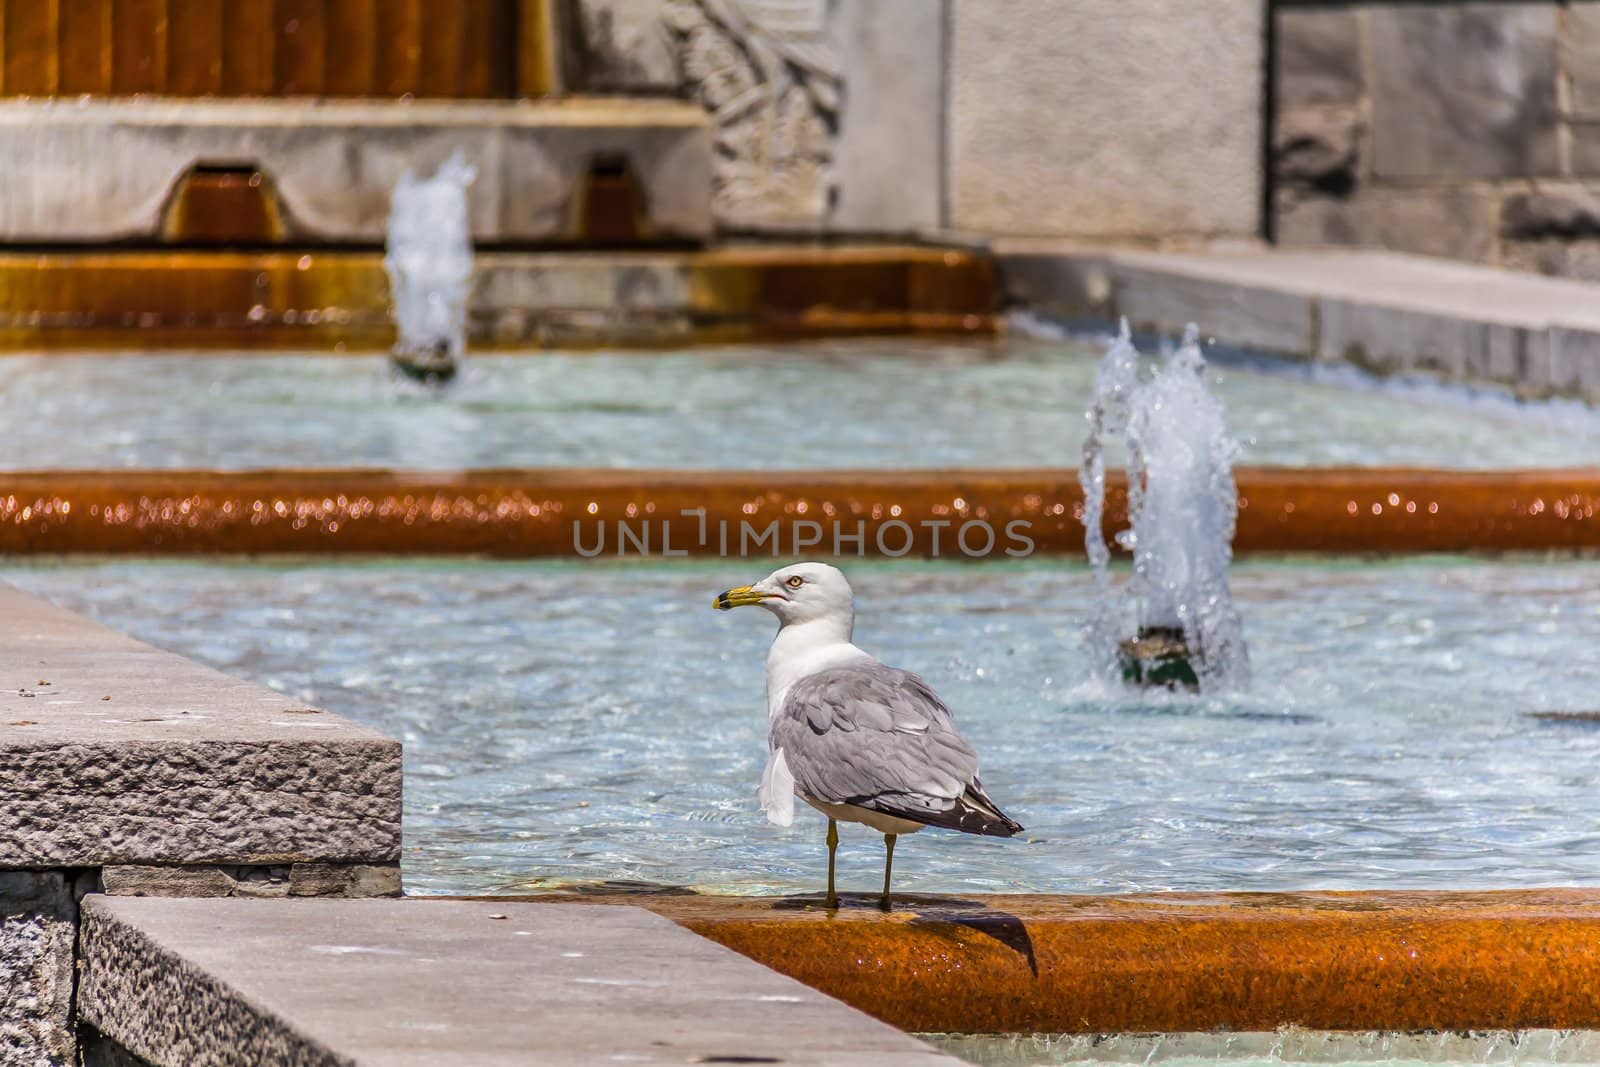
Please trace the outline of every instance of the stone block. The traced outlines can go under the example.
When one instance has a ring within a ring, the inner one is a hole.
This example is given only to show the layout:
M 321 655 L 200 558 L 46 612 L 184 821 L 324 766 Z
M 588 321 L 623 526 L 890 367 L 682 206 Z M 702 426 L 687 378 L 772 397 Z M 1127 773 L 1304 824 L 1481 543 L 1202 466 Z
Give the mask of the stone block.
M 1491 2 L 1443 5 L 1401 4 L 1376 6 L 1369 12 L 1374 58 L 1372 101 L 1375 173 L 1382 178 L 1486 178 L 1551 175 L 1557 173 L 1556 37 L 1558 6 L 1544 3 Z
M 721 147 L 714 160 L 717 220 L 736 229 L 908 233 L 940 225 L 942 172 L 944 20 L 939 5 L 922 0 L 791 0 L 781 5 L 730 5 L 707 0 L 578 0 L 575 22 L 577 82 L 588 91 L 674 94 L 693 99 L 704 108 Z
M 1278 242 L 1286 247 L 1339 246 L 1374 248 L 1477 262 L 1493 262 L 1498 246 L 1493 199 L 1475 189 L 1449 186 L 1436 188 L 1366 188 L 1347 198 L 1308 196 L 1287 190 L 1276 199 L 1275 231 Z
M 288 895 L 299 897 L 323 897 L 362 898 L 399 896 L 403 891 L 400 864 L 373 865 L 298 863 L 291 868 Z
M 10 587 L 0 584 L 0 617 L 7 620 L 7 639 L 0 648 L 0 687 L 28 693 L 25 711 L 0 730 L 0 868 L 281 864 L 299 861 L 395 863 L 400 849 L 401 764 L 399 743 L 346 720 L 145 645 Z
M 1292 108 L 1280 112 L 1276 120 L 1273 144 L 1273 169 L 1276 186 L 1305 188 L 1323 195 L 1348 196 L 1354 191 L 1362 176 L 1362 151 L 1365 129 L 1358 112 L 1352 108 Z
M 1542 187 L 1537 191 L 1511 193 L 1502 200 L 1500 233 L 1503 237 L 1520 240 L 1536 240 L 1542 238 L 1576 238 L 1600 235 L 1600 196 L 1590 189 L 1575 187 Z
M 238 883 L 229 871 L 215 866 L 189 867 L 168 867 L 145 865 L 108 865 L 101 872 L 103 893 L 116 896 L 197 897 L 225 897 L 235 895 Z
M 1578 114 L 1600 116 L 1600 0 L 1571 0 L 1562 6 L 1560 52 L 1563 72 L 1569 80 L 1572 111 Z
M 1191 321 L 1201 326 L 1205 337 L 1224 339 L 1228 344 L 1299 359 L 1308 358 L 1312 350 L 1316 302 L 1308 294 L 1244 283 L 1229 277 L 1183 270 L 1181 262 L 1170 267 L 1141 262 L 1130 262 L 1130 256 L 1121 256 L 1115 261 L 1113 302 L 1117 316 L 1126 316 L 1135 330 L 1177 337 Z
M 1070 250 L 1013 248 L 1003 241 L 995 248 L 999 277 L 1007 305 L 1026 308 L 1062 321 L 1106 323 L 1114 317 L 1113 294 L 1114 266 L 1108 256 Z
M 624 108 L 610 125 L 578 123 L 555 134 L 549 129 L 507 127 L 504 133 L 503 163 L 508 177 L 504 183 L 507 193 L 500 206 L 499 232 L 502 239 L 534 236 L 574 236 L 575 193 L 594 159 L 617 155 L 625 157 L 642 190 L 647 237 L 706 237 L 711 232 L 710 199 L 712 164 L 709 130 L 681 125 L 629 128 Z
M 1486 324 L 1452 315 L 1367 302 L 1324 297 L 1319 303 L 1318 359 L 1331 362 L 1346 362 L 1380 374 L 1431 372 L 1450 379 L 1466 379 L 1469 366 L 1488 363 L 1491 344 Z
M 101 1033 L 154 1064 L 472 1064 L 478 1067 L 619 1062 L 953 1066 L 956 1062 L 892 1028 L 647 911 L 619 905 L 404 900 L 314 901 L 143 900 L 90 897 L 83 907 L 81 1014 Z
M 848 0 L 832 9 L 829 32 L 840 48 L 845 88 L 833 161 L 837 192 L 829 214 L 829 227 L 835 231 L 898 234 L 939 226 L 942 212 L 944 29 L 941 6 L 924 0 Z
M 1600 282 L 1600 238 L 1570 239 L 1549 238 L 1533 240 L 1508 240 L 1502 244 L 1501 257 L 1502 265 L 1510 269 L 1595 282 Z
M 322 102 L 311 108 L 292 101 L 209 100 L 196 102 L 99 100 L 70 106 L 16 98 L 0 104 L 0 135 L 7 147 L 0 165 L 0 240 L 108 240 L 151 237 L 158 232 L 161 212 L 179 178 L 197 163 L 254 163 L 270 174 L 283 208 L 289 240 L 384 241 L 391 189 L 408 167 L 428 172 L 459 148 L 478 171 L 468 199 L 473 235 L 480 241 L 524 241 L 574 237 L 580 179 L 598 156 L 625 156 L 644 191 L 649 226 L 657 235 L 701 239 L 711 231 L 709 182 L 712 148 L 706 118 L 692 105 L 670 100 L 560 100 L 544 102 Z
M 953 0 L 949 85 L 950 227 L 1008 235 L 1168 238 L 1174 235 L 1253 236 L 1259 228 L 1264 5 L 1254 0 L 1011 0 L 1000 6 L 975 0 Z
M 1556 326 L 1549 330 L 1550 391 L 1579 398 L 1591 402 L 1600 401 L 1600 331 Z
M 65 1067 L 76 1062 L 71 1014 L 73 993 L 76 910 L 70 885 L 61 872 L 0 872 L 0 1063 L 10 1067 Z
M 198 866 L 110 865 L 101 870 L 101 885 L 104 895 L 123 897 L 212 898 L 222 897 L 281 898 L 290 896 L 359 898 L 400 895 L 402 888 L 400 864 L 298 863 L 286 866 Z
M 1274 15 L 1276 48 L 1276 96 L 1279 104 L 1288 106 L 1333 103 L 1354 105 L 1365 90 L 1361 41 L 1360 13 L 1352 9 L 1308 9 L 1278 5 Z
M 576 0 L 574 31 L 577 43 L 570 80 L 579 91 L 602 93 L 677 93 L 682 80 L 673 40 L 662 19 L 663 0 Z
M 1600 122 L 1574 122 L 1569 125 L 1571 144 L 1571 161 L 1573 174 L 1579 176 L 1600 176 Z

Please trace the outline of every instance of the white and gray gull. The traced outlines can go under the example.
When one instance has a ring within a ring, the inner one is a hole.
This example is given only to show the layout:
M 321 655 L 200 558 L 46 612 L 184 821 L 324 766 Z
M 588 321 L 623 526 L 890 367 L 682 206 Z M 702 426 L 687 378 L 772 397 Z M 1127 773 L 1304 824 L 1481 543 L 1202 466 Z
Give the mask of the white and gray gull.
M 781 568 L 754 585 L 730 589 L 717 596 L 713 606 L 722 610 L 759 604 L 777 616 L 780 626 L 767 658 L 766 679 L 770 726 L 768 759 L 760 790 L 761 807 L 774 824 L 792 825 L 796 795 L 828 817 L 828 908 L 837 908 L 834 875 L 838 820 L 861 823 L 884 834 L 886 853 L 882 906 L 888 910 L 895 838 L 931 826 L 1006 838 L 1024 830 L 989 798 L 978 779 L 978 756 L 957 730 L 950 710 L 919 676 L 883 664 L 851 642 L 854 618 L 853 592 L 841 571 L 824 563 L 804 562 Z

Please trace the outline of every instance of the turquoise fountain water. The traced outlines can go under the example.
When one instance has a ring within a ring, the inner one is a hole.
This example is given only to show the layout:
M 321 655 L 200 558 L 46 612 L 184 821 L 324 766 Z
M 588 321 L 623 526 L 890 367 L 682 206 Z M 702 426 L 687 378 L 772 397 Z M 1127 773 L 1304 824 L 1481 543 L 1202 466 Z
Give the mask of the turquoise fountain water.
M 1223 405 L 1209 387 L 1196 325 L 1190 325 L 1180 346 L 1148 375 L 1142 375 L 1125 319 L 1097 372 L 1080 477 L 1085 491 L 1086 544 L 1098 594 L 1087 630 L 1092 663 L 1103 681 L 1120 676 L 1142 684 L 1196 687 L 1208 693 L 1241 687 L 1249 681 L 1249 654 L 1227 580 L 1238 505 L 1231 464 L 1239 446 L 1228 434 Z M 1102 534 L 1106 480 L 1104 449 L 1108 439 L 1119 436 L 1126 441 L 1129 527 L 1116 535 L 1116 543 L 1133 554 L 1133 574 L 1120 589 L 1112 589 L 1109 571 L 1110 553 Z
M 466 190 L 477 174 L 458 150 L 428 179 L 417 178 L 409 169 L 396 184 L 392 199 L 385 264 L 390 280 L 398 337 L 391 356 L 394 367 L 407 377 L 429 382 L 442 382 L 454 378 L 465 350 L 468 291 L 474 266 Z

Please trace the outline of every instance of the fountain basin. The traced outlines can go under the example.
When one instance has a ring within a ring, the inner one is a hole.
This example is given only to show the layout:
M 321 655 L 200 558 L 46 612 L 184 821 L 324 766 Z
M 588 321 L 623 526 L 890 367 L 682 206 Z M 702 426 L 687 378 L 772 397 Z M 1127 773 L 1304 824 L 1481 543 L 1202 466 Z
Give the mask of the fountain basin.
M 1085 566 L 1040 560 L 1004 564 L 858 563 L 846 567 L 859 597 L 858 640 L 889 662 L 921 672 L 946 699 L 982 756 L 985 786 L 1029 831 L 1014 842 L 920 833 L 896 851 L 896 887 L 911 893 L 1508 889 L 1560 885 L 1599 887 L 1592 858 L 1600 842 L 1592 769 L 1600 763 L 1600 730 L 1584 719 L 1535 716 L 1594 710 L 1600 670 L 1590 652 L 1600 637 L 1600 563 L 1426 559 L 1380 563 L 1242 561 L 1234 588 L 1256 655 L 1256 688 L 1230 697 L 1134 692 L 1093 687 L 1077 628 L 1093 593 Z M 804 816 L 787 832 L 764 824 L 754 797 L 766 753 L 762 666 L 771 629 L 766 619 L 710 611 L 710 593 L 763 575 L 771 561 L 577 564 L 399 561 L 10 563 L 2 576 L 142 638 L 402 739 L 405 756 L 406 886 L 418 893 L 521 892 L 616 880 L 739 894 L 816 892 L 823 870 L 822 823 Z M 871 890 L 882 876 L 876 836 L 844 830 L 840 889 Z
M 381 356 L 256 354 L 249 358 L 140 351 L 0 357 L 0 469 L 225 469 L 370 467 L 432 471 L 516 467 L 584 467 L 765 470 L 1059 467 L 1078 460 L 1098 352 L 1092 342 L 850 339 L 779 346 L 740 345 L 642 353 L 531 352 L 469 356 L 455 386 L 440 397 L 394 386 Z M 1473 470 L 1592 467 L 1600 451 L 1600 413 L 1573 402 L 1519 402 L 1504 396 L 1424 383 L 1386 382 L 1337 368 L 1257 361 L 1211 367 L 1233 431 L 1243 442 L 1242 465 L 1304 467 L 1404 467 Z M 773 280 L 756 287 L 769 296 L 803 284 L 805 270 L 773 264 Z M 551 272 L 572 290 L 553 299 L 594 300 L 579 271 Z M 651 278 L 642 267 L 633 271 L 636 286 L 651 291 L 705 288 Z M 285 287 L 297 282 L 291 262 Z
M 864 896 L 829 914 L 815 899 L 779 901 L 625 895 L 574 898 L 640 905 L 902 1029 L 939 1033 L 1141 1034 L 1206 1031 L 1262 1032 L 1288 1027 L 1348 1031 L 1457 1031 L 1594 1028 L 1600 1025 L 1600 1006 L 1579 991 L 1600 977 L 1600 894 L 1579 889 L 1498 893 L 1169 894 L 1113 897 L 990 895 L 907 899 L 887 918 Z

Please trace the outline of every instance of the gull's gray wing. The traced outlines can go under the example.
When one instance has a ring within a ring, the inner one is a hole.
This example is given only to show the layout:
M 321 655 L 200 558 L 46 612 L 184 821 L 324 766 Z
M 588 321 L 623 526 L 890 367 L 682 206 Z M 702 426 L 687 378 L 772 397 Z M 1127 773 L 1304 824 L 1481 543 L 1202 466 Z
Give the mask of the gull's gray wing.
M 919 676 L 875 662 L 831 668 L 805 677 L 791 687 L 771 728 L 773 748 L 781 748 L 800 794 L 826 803 L 847 804 L 925 824 L 996 836 L 1010 836 L 1023 830 L 989 799 L 978 780 L 978 756 L 956 729 L 951 712 Z

